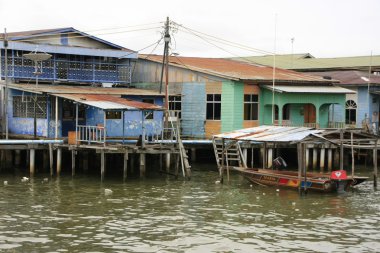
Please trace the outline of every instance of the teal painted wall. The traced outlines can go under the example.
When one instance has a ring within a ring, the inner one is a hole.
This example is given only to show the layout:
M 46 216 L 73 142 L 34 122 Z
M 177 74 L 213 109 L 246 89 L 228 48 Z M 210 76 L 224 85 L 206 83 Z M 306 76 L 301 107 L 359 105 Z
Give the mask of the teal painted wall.
M 222 96 L 221 101 L 222 99 L 221 110 L 221 132 L 225 132 L 243 128 L 243 110 L 244 88 L 244 84 L 241 82 L 228 81 L 222 83 Z
M 328 126 L 328 104 L 339 104 L 344 107 L 345 103 L 345 94 L 335 94 L 315 93 L 311 94 L 301 93 L 275 93 L 274 102 L 279 108 L 280 120 L 282 117 L 282 109 L 285 104 L 291 104 L 290 115 L 290 119 L 293 124 L 302 124 L 304 121 L 304 116 L 300 112 L 303 108 L 303 104 L 312 104 L 316 107 L 316 111 L 317 123 L 319 123 L 320 127 L 323 128 Z M 261 89 L 260 94 L 260 125 L 267 124 L 271 124 L 272 120 L 271 106 L 272 102 L 272 92 L 267 89 Z

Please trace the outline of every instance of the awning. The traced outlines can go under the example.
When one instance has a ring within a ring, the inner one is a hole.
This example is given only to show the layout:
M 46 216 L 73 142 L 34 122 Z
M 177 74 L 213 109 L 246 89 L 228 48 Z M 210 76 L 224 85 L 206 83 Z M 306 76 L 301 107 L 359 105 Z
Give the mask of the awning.
M 221 138 L 242 141 L 270 142 L 295 142 L 300 141 L 310 135 L 324 132 L 324 130 L 317 130 L 312 128 L 302 127 L 291 127 L 271 126 L 267 126 L 262 126 L 237 130 L 231 132 L 214 135 L 214 138 Z
M 291 86 L 279 85 L 274 87 L 274 91 L 276 92 L 283 93 L 325 93 L 344 94 L 355 94 L 356 92 L 352 90 L 336 86 Z M 261 87 L 268 89 L 272 91 L 273 87 L 270 85 L 265 85 Z
M 66 99 L 83 104 L 99 108 L 105 110 L 140 110 L 138 111 L 145 110 L 164 110 L 164 108 L 160 106 L 148 103 L 141 102 L 123 98 L 119 96 L 108 95 L 90 94 L 52 94 L 52 95 Z

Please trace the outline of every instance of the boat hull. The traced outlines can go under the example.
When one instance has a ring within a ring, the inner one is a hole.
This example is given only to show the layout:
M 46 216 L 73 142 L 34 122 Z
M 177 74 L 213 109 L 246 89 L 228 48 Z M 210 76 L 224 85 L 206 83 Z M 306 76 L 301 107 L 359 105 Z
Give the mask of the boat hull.
M 329 174 L 319 173 L 307 173 L 306 178 L 306 183 L 304 176 L 300 181 L 298 177 L 298 172 L 290 171 L 267 170 L 263 169 L 247 169 L 240 167 L 233 167 L 233 169 L 237 171 L 241 174 L 251 182 L 260 185 L 282 187 L 293 189 L 298 189 L 301 185 L 301 188 L 313 191 L 322 192 L 340 192 L 348 190 L 352 186 L 356 185 L 363 182 L 368 178 L 364 177 L 355 177 L 353 178 L 349 176 L 343 180 L 332 180 Z

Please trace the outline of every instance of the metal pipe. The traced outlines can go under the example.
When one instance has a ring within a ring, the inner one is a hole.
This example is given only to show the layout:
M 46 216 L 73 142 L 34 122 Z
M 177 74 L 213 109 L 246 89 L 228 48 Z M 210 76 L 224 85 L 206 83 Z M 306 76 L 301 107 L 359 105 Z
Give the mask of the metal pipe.
M 0 145 L 3 144 L 63 144 L 63 140 L 0 140 Z

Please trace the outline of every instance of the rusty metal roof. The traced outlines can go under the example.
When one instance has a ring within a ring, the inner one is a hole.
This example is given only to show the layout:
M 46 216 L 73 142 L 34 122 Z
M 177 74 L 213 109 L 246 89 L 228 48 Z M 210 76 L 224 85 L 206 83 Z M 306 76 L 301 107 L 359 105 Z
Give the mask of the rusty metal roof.
M 183 57 L 173 56 L 169 58 L 170 65 L 216 76 L 228 79 L 235 80 L 264 81 L 273 81 L 273 68 L 257 64 L 241 62 L 228 59 L 218 58 Z M 309 82 L 324 84 L 331 83 L 334 81 L 324 79 L 320 77 L 300 73 L 294 71 L 276 68 L 275 75 L 276 82 L 300 82 L 311 83 Z M 158 55 L 140 55 L 140 58 L 160 63 L 162 62 L 162 56 Z
M 40 85 L 36 86 L 35 84 L 11 84 L 7 87 L 14 89 L 36 93 L 43 94 L 43 93 L 55 95 L 56 94 L 89 94 L 112 95 L 129 95 L 152 96 L 164 96 L 164 94 L 153 90 L 148 90 L 132 88 L 108 88 L 85 86 L 78 86 L 56 85 Z
M 66 99 L 105 110 L 164 110 L 164 108 L 160 106 L 148 103 L 141 102 L 123 98 L 119 96 L 110 95 L 88 94 L 57 94 L 57 96 Z
M 280 85 L 276 85 L 274 88 L 275 93 L 276 92 L 283 93 L 318 93 L 339 94 L 352 94 L 356 93 L 355 91 L 348 89 L 336 86 L 323 86 L 325 87 L 317 86 L 292 86 Z M 273 87 L 274 86 L 268 85 L 264 85 L 263 87 L 267 89 L 273 90 Z
M 271 126 L 267 126 L 262 126 L 237 130 L 231 132 L 214 135 L 214 138 L 221 138 L 242 141 L 270 142 L 295 142 L 300 141 L 310 135 L 324 132 L 324 130 L 317 130 L 312 128 L 302 127 L 291 127 Z
M 313 75 L 320 76 L 326 78 L 331 78 L 337 80 L 339 80 L 341 85 L 349 85 L 358 86 L 363 85 L 374 84 L 379 85 L 380 83 L 380 77 L 379 75 L 375 75 L 373 74 L 369 75 L 368 72 L 363 71 L 351 70 L 342 70 L 338 71 L 334 71 L 316 72 L 308 72 L 308 74 Z

